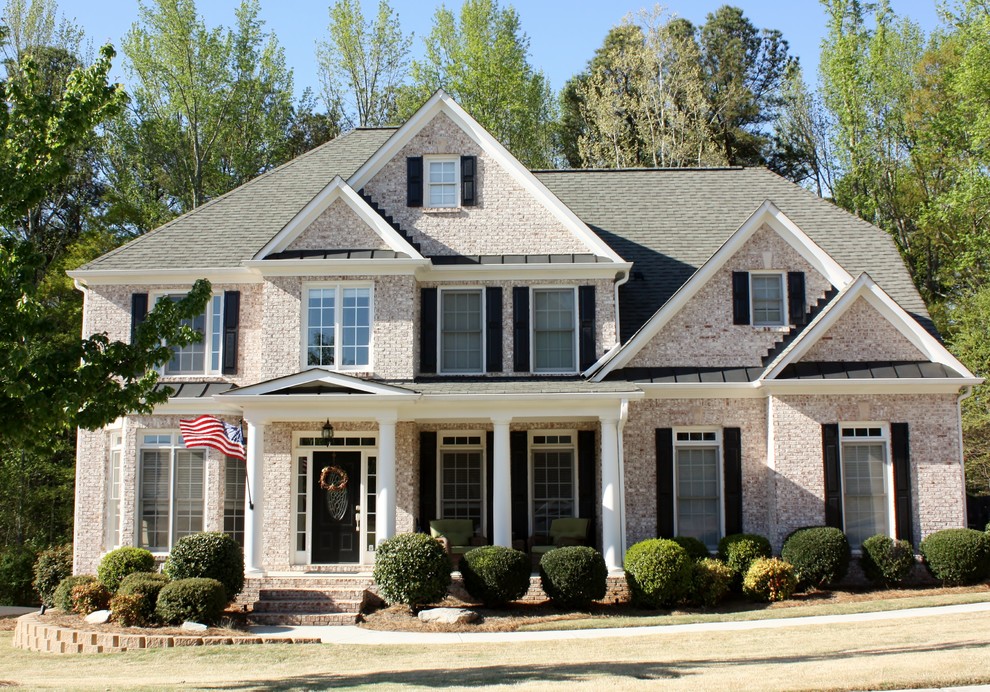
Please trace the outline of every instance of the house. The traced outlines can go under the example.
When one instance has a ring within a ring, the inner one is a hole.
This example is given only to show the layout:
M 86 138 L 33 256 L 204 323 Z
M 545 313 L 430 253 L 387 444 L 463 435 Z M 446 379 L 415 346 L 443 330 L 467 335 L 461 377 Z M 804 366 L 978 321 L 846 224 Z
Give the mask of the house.
M 889 236 L 764 169 L 529 171 L 445 93 L 439 91 L 401 128 L 356 129 L 70 273 L 85 294 L 84 330 L 126 340 L 154 301 L 182 294 L 201 276 L 213 282 L 213 298 L 194 326 L 205 334 L 202 343 L 176 350 L 160 377 L 175 393 L 151 415 L 128 415 L 102 431 L 78 433 L 74 569 L 91 572 L 107 549 L 132 544 L 163 554 L 183 535 L 205 530 L 228 531 L 243 543 L 249 578 L 369 569 L 380 541 L 399 532 L 427 530 L 433 518 L 470 518 L 479 537 L 507 547 L 546 530 L 554 517 L 589 517 L 591 541 L 618 572 L 627 546 L 654 536 L 691 535 L 713 547 L 723 535 L 744 531 L 767 535 L 776 547 L 797 527 L 826 524 L 842 527 L 854 545 L 878 532 L 917 542 L 932 531 L 966 524 L 959 402 L 979 380 L 944 348 Z M 205 413 L 245 426 L 247 462 L 183 446 L 177 422 Z

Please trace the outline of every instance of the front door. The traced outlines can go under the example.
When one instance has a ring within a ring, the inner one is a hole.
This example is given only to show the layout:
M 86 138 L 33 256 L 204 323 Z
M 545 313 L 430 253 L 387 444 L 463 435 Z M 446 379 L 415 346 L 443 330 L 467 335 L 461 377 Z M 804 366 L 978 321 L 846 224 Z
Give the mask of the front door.
M 313 504 L 312 525 L 312 550 L 311 559 L 314 564 L 339 563 L 356 563 L 360 561 L 360 528 L 358 522 L 361 474 L 361 452 L 349 451 L 314 451 L 312 491 Z M 342 482 L 346 473 L 346 484 Z

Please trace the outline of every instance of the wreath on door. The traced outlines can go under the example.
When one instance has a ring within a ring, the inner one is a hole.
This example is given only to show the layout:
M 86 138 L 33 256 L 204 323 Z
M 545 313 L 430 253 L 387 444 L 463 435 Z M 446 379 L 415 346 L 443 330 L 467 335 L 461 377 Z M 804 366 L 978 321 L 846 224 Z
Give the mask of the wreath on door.
M 341 468 L 337 466 L 327 466 L 322 469 L 319 482 L 321 488 L 327 491 L 332 492 L 340 491 L 346 489 L 348 485 L 349 477 L 347 473 Z

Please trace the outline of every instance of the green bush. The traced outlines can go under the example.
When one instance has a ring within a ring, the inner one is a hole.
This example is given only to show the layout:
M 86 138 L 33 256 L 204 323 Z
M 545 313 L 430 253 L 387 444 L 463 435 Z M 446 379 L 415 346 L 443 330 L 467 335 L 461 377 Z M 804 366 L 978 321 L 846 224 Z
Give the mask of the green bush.
M 50 607 L 54 605 L 54 593 L 61 581 L 72 573 L 73 551 L 72 543 L 51 547 L 40 552 L 34 564 L 33 571 L 34 577 L 32 585 L 43 604 Z
M 228 598 L 232 600 L 242 591 L 244 584 L 244 562 L 243 551 L 239 544 L 230 536 L 221 532 L 204 532 L 183 537 L 175 543 L 165 563 L 163 571 L 171 580 L 181 580 L 191 578 L 208 578 L 217 580 L 223 584 Z
M 121 547 L 107 553 L 101 560 L 98 566 L 97 575 L 100 582 L 112 593 L 116 593 L 122 579 L 130 574 L 138 572 L 151 572 L 155 566 L 153 553 L 145 549 L 133 547 Z
M 35 592 L 32 586 L 33 576 L 33 568 L 36 558 L 35 551 L 27 545 L 14 545 L 0 546 L 0 605 L 21 606 L 28 606 L 37 604 Z
M 142 619 L 147 623 L 155 622 L 157 600 L 161 590 L 169 582 L 169 578 L 163 574 L 152 572 L 137 572 L 129 575 L 122 580 L 117 593 L 118 595 L 137 596 L 141 599 L 140 607 Z
M 70 613 L 73 611 L 72 590 L 79 585 L 98 581 L 95 575 L 76 575 L 66 577 L 60 582 L 53 595 L 53 606 L 66 613 Z
M 144 600 L 140 594 L 123 594 L 119 592 L 111 598 L 109 606 L 111 613 L 111 620 L 125 627 L 140 626 L 145 626 L 149 624 L 144 615 Z
M 985 533 L 965 528 L 940 530 L 925 538 L 920 545 L 920 551 L 929 570 L 933 576 L 947 585 L 958 585 L 978 583 L 990 575 L 990 537 Z
M 696 561 L 711 557 L 710 553 L 706 545 L 700 540 L 694 537 L 686 536 L 676 536 L 671 539 L 685 550 L 691 558 Z
M 606 593 L 608 571 L 602 554 L 590 547 L 584 546 L 565 546 L 546 552 L 541 559 L 539 565 L 542 588 L 555 605 L 564 608 L 588 608 L 593 601 L 603 599 Z
M 851 554 L 849 543 L 843 532 L 838 528 L 821 526 L 797 529 L 785 539 L 781 552 L 781 558 L 793 565 L 800 584 L 807 586 L 821 587 L 838 582 L 845 576 L 848 570 Z
M 627 551 L 625 557 L 625 568 L 628 582 L 635 602 L 648 607 L 659 608 L 672 606 L 685 597 L 691 587 L 692 569 L 692 560 L 684 549 L 672 540 L 662 539 L 649 539 L 631 546 Z
M 907 577 L 915 563 L 914 551 L 910 543 L 905 540 L 895 540 L 886 535 L 878 534 L 866 539 L 862 544 L 860 562 L 865 576 L 873 582 L 881 585 L 888 586 L 899 583 Z
M 460 562 L 460 569 L 466 589 L 471 596 L 488 606 L 500 606 L 522 597 L 530 586 L 531 562 L 529 555 L 520 551 L 501 546 L 482 546 L 471 550 L 464 554 Z
M 759 535 L 742 533 L 729 535 L 721 539 L 718 546 L 718 557 L 727 564 L 734 574 L 734 581 L 738 586 L 754 560 L 761 558 L 769 558 L 772 554 L 770 542 L 764 537 Z
M 84 616 L 98 610 L 108 609 L 111 595 L 104 585 L 98 581 L 88 581 L 71 588 L 72 611 Z
M 691 605 L 713 607 L 723 600 L 730 590 L 733 578 L 733 572 L 725 563 L 719 560 L 710 558 L 705 558 L 695 562 L 692 566 L 692 575 L 691 586 L 687 599 Z
M 161 590 L 157 599 L 156 614 L 162 622 L 173 625 L 188 621 L 209 625 L 216 624 L 229 600 L 222 582 L 215 579 L 207 578 L 187 578 L 169 582 Z
M 752 600 L 773 602 L 785 600 L 791 597 L 797 588 L 798 580 L 793 565 L 779 558 L 758 558 L 752 562 L 744 577 L 743 584 L 743 593 Z
M 439 541 L 425 534 L 417 533 L 402 533 L 382 542 L 377 548 L 373 576 L 379 587 L 381 597 L 388 603 L 398 603 L 412 606 L 427 605 L 441 600 L 446 596 L 451 580 L 451 566 L 450 561 Z

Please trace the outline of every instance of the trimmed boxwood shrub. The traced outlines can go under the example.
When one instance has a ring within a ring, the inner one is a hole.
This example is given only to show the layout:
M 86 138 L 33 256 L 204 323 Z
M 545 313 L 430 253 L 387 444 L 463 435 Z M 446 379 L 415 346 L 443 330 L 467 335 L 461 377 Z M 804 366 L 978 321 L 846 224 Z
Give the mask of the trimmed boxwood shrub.
M 732 570 L 722 561 L 711 558 L 705 558 L 695 562 L 692 566 L 692 574 L 691 587 L 687 599 L 691 605 L 711 607 L 716 605 L 723 600 L 730 590 L 733 578 Z
M 860 564 L 866 577 L 875 583 L 885 586 L 896 584 L 904 580 L 908 575 L 915 562 L 915 558 L 913 548 L 907 540 L 895 540 L 886 535 L 878 534 L 868 538 L 863 542 L 861 550 Z
M 35 592 L 32 586 L 33 576 L 33 569 L 36 559 L 36 553 L 31 546 L 12 544 L 5 546 L 0 546 L 0 605 L 23 606 L 36 605 Z
M 565 546 L 548 551 L 541 557 L 539 568 L 543 590 L 557 607 L 587 609 L 593 601 L 602 599 L 606 595 L 608 570 L 602 555 L 593 548 L 585 546 Z
M 779 558 L 758 558 L 752 562 L 743 579 L 743 593 L 752 600 L 773 602 L 785 600 L 791 597 L 797 588 L 798 581 L 793 565 Z
M 522 597 L 528 589 L 530 584 L 531 564 L 530 558 L 526 553 L 503 546 L 482 546 L 466 552 L 460 562 L 460 571 L 463 578 L 465 587 L 470 595 L 488 606 L 501 606 Z
M 425 534 L 417 533 L 402 533 L 382 542 L 377 548 L 373 573 L 374 580 L 378 584 L 381 597 L 388 603 L 397 603 L 413 606 L 426 605 L 442 600 L 446 595 L 451 582 L 451 567 L 450 560 L 439 541 Z
M 53 606 L 66 613 L 70 613 L 73 611 L 72 590 L 79 585 L 98 581 L 95 575 L 76 575 L 67 577 L 60 582 L 53 595 Z
M 95 611 L 108 608 L 111 595 L 108 589 L 98 581 L 90 581 L 74 586 L 71 593 L 73 611 L 85 616 Z
M 186 536 L 176 542 L 165 562 L 163 571 L 171 580 L 181 580 L 191 578 L 209 578 L 223 583 L 228 600 L 232 600 L 242 591 L 244 584 L 244 560 L 242 548 L 232 537 L 221 532 L 205 532 Z
M 628 582 L 635 602 L 648 607 L 661 608 L 673 606 L 686 596 L 691 586 L 692 570 L 692 560 L 684 549 L 672 540 L 664 539 L 648 539 L 631 546 L 627 551 L 625 557 L 625 568 Z
M 670 539 L 679 544 L 688 554 L 692 559 L 696 561 L 711 557 L 709 550 L 702 541 L 694 537 L 686 536 L 676 536 Z
M 718 557 L 727 564 L 734 574 L 734 580 L 736 584 L 740 583 L 753 561 L 759 558 L 769 558 L 772 553 L 771 546 L 768 539 L 760 535 L 741 533 L 726 536 L 719 541 L 718 550 Z
M 155 622 L 157 600 L 162 588 L 169 583 L 169 578 L 163 574 L 152 572 L 135 572 L 122 579 L 117 595 L 136 596 L 140 598 L 140 606 L 141 616 L 146 623 L 151 623 Z
M 219 580 L 208 578 L 188 578 L 170 582 L 161 589 L 157 600 L 156 613 L 162 622 L 169 624 L 180 624 L 185 621 L 190 621 L 208 625 L 215 624 L 219 619 L 228 601 L 225 588 Z
M 940 530 L 928 536 L 920 543 L 920 551 L 931 574 L 946 585 L 961 585 L 978 583 L 990 575 L 990 538 L 986 533 L 966 528 Z
M 797 529 L 785 539 L 781 552 L 781 558 L 793 565 L 800 584 L 807 586 L 820 587 L 840 581 L 847 573 L 851 555 L 850 547 L 847 538 L 841 530 L 834 527 L 821 526 Z
M 111 613 L 111 620 L 125 627 L 142 626 L 149 624 L 144 615 L 144 600 L 140 594 L 123 594 L 119 592 L 111 598 L 109 606 Z
M 72 574 L 73 549 L 72 544 L 64 544 L 59 546 L 51 547 L 40 552 L 33 568 L 34 578 L 32 584 L 42 603 L 50 607 L 54 605 L 54 594 L 62 580 Z
M 116 593 L 123 578 L 135 572 L 149 572 L 153 570 L 155 565 L 154 558 L 151 552 L 143 548 L 131 547 L 121 547 L 107 553 L 101 560 L 97 569 L 97 576 L 100 582 L 112 593 Z

